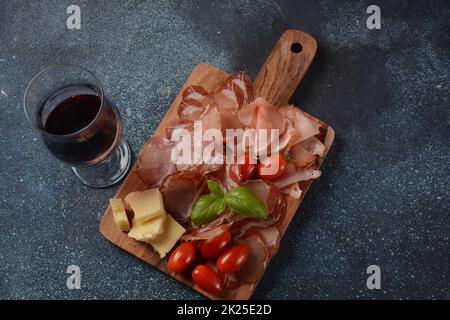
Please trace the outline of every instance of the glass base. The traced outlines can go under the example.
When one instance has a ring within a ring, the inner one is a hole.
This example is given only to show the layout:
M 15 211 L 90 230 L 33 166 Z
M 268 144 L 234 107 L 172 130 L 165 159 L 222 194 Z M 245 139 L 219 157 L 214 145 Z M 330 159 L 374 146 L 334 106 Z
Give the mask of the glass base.
M 116 148 L 110 156 L 98 164 L 85 167 L 70 167 L 74 173 L 81 181 L 85 185 L 95 188 L 103 188 L 111 186 L 121 181 L 130 169 L 131 165 L 131 151 L 128 142 L 122 141 Z

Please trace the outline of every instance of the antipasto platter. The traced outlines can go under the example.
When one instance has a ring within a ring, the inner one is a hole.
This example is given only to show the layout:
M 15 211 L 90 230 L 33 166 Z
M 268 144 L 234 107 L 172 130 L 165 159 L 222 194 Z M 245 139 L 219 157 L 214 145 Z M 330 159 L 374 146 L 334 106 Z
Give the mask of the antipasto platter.
M 100 232 L 111 242 L 212 299 L 249 299 L 270 262 L 277 252 L 281 239 L 313 180 L 321 176 L 319 168 L 334 140 L 334 132 L 331 127 L 288 102 L 313 60 L 317 47 L 316 41 L 306 33 L 296 30 L 288 30 L 280 38 L 254 81 L 242 71 L 230 74 L 206 63 L 195 67 L 151 139 L 142 148 L 136 163 L 107 208 L 100 225 Z

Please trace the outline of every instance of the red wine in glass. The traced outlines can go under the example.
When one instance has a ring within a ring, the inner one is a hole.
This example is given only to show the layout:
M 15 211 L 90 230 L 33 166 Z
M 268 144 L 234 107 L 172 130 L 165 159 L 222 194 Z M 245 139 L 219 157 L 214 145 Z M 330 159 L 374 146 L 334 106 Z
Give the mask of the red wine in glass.
M 46 112 L 46 117 L 41 119 L 45 131 L 53 135 L 62 136 L 73 135 L 78 137 L 75 139 L 67 139 L 55 141 L 55 139 L 43 138 L 48 148 L 57 158 L 76 166 L 93 164 L 101 161 L 110 151 L 115 146 L 121 124 L 114 109 L 107 107 L 100 113 L 101 101 L 99 97 L 91 94 L 81 94 L 66 98 L 53 107 L 44 106 L 42 110 L 51 109 Z M 96 124 L 82 134 L 78 133 L 88 127 L 95 120 Z
M 30 123 L 40 133 L 47 148 L 58 159 L 70 164 L 74 173 L 84 183 L 93 187 L 105 187 L 115 184 L 124 177 L 131 165 L 131 154 L 128 144 L 121 140 L 122 128 L 122 120 L 116 107 L 106 99 L 101 84 L 94 75 L 85 69 L 71 65 L 57 65 L 46 69 L 33 78 L 26 91 L 24 101 L 25 112 Z
M 86 127 L 93 121 L 99 111 L 101 102 L 98 96 L 87 94 L 81 94 L 83 95 L 74 96 L 67 99 L 58 104 L 50 113 L 44 123 L 45 130 L 50 133 L 56 135 L 65 135 L 77 132 Z

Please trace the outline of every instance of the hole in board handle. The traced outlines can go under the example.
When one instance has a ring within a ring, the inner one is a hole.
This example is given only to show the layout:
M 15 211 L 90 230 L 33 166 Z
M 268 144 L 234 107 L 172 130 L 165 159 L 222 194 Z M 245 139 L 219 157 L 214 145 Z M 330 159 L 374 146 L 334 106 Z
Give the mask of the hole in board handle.
M 301 52 L 303 48 L 301 44 L 297 42 L 294 42 L 291 46 L 291 50 L 292 52 L 297 54 Z

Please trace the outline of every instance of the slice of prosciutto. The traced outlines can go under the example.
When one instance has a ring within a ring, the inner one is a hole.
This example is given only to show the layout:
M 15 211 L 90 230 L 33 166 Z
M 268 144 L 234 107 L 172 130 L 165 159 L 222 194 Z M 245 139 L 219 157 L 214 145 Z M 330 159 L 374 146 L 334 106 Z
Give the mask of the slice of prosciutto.
M 284 106 L 279 109 L 280 113 L 287 119 L 294 130 L 290 133 L 291 137 L 290 145 L 294 145 L 320 133 L 320 125 L 315 121 L 308 115 L 298 108 L 293 106 Z
M 242 71 L 239 71 L 230 77 L 229 80 L 233 83 L 240 87 L 243 93 L 244 99 L 244 104 L 246 104 L 250 102 L 251 97 L 253 93 L 253 90 L 252 81 L 250 77 Z
M 230 81 L 226 81 L 221 85 L 217 91 L 212 97 L 213 101 L 222 108 L 230 110 L 236 112 L 244 103 L 244 94 L 241 88 L 237 85 Z
M 194 129 L 194 124 L 193 120 L 187 119 L 174 119 L 170 121 L 169 122 L 166 127 L 166 137 L 170 140 L 172 137 L 173 132 L 177 129 L 182 129 L 186 130 L 191 133 L 193 133 Z
M 268 263 L 270 255 L 269 251 L 261 235 L 257 232 L 253 232 L 251 231 L 244 236 L 241 241 L 247 244 L 249 249 L 249 254 L 246 262 L 240 270 L 235 274 L 240 283 L 252 284 L 256 284 L 260 279 L 264 273 Z
M 325 148 L 324 144 L 320 140 L 315 137 L 311 137 L 297 144 L 292 146 L 289 151 L 289 154 L 292 160 L 296 167 L 300 168 L 310 166 L 315 160 L 317 155 L 319 157 L 324 157 Z
M 275 148 L 277 152 L 280 148 L 280 142 L 287 146 L 288 141 L 280 141 L 287 128 L 287 122 L 283 115 L 279 110 L 262 98 L 257 98 L 251 103 L 240 109 L 238 113 L 238 117 L 243 127 L 249 129 L 253 129 L 255 134 L 253 140 L 250 138 L 249 147 L 254 150 L 256 154 L 263 156 L 269 154 L 269 147 Z M 242 141 L 248 143 L 247 138 Z M 245 144 L 242 148 L 247 149 Z M 278 143 L 275 144 L 276 139 L 278 139 Z
M 153 137 L 142 147 L 137 163 L 136 173 L 148 187 L 159 187 L 166 176 L 176 171 L 176 166 L 171 160 L 171 153 L 172 149 L 175 145 L 175 143 L 165 138 L 159 137 Z
M 262 98 L 256 98 L 254 101 L 247 105 L 238 112 L 238 117 L 243 126 L 248 128 L 261 129 L 278 129 L 281 136 L 284 132 L 286 127 L 286 121 L 282 114 L 279 110 Z
M 167 176 L 164 180 L 160 188 L 166 211 L 172 215 L 175 220 L 182 224 L 185 224 L 190 221 L 190 216 L 193 204 L 198 198 L 202 190 L 205 183 L 205 180 L 203 175 L 193 171 L 178 171 Z
M 298 181 L 280 189 L 280 192 L 289 196 L 295 199 L 299 199 L 301 197 L 302 193 L 302 191 L 300 187 L 299 186 Z
M 234 129 L 241 128 L 242 126 L 240 122 L 236 112 L 233 111 L 228 109 L 222 108 L 216 104 L 214 105 L 217 106 L 217 107 L 219 111 L 221 119 L 221 125 L 222 125 L 221 129 L 223 134 L 226 134 L 226 129 Z
M 252 94 L 252 86 L 251 79 L 243 72 L 239 72 L 232 75 L 223 82 L 215 91 L 211 96 L 212 101 L 218 105 L 220 109 L 221 108 L 236 112 L 244 105 L 248 103 L 250 98 Z
M 197 119 L 204 109 L 208 104 L 209 99 L 208 98 L 209 93 L 201 86 L 190 86 L 185 89 L 182 96 L 182 100 L 178 107 L 178 115 L 180 119 L 188 119 L 193 120 Z
M 182 239 L 186 241 L 199 240 L 205 240 L 213 238 L 227 230 L 229 230 L 233 223 L 233 221 L 230 221 L 234 213 L 227 209 L 214 220 L 204 225 L 199 227 L 195 227 L 190 230 L 184 235 L 183 234 Z
M 222 140 L 217 141 L 207 135 L 207 130 L 221 128 L 221 117 L 216 107 L 209 105 L 203 109 L 203 110 L 196 121 L 188 119 L 175 119 L 170 121 L 166 129 L 166 133 L 175 143 L 177 160 L 176 165 L 177 171 L 187 170 L 197 172 L 204 175 L 210 172 L 219 170 L 223 165 L 223 144 Z
M 183 93 L 182 98 L 183 96 L 183 100 L 193 100 L 197 101 L 202 102 L 207 98 L 209 94 L 207 90 L 200 86 L 188 86 Z
M 213 104 L 210 104 L 205 108 L 196 120 L 198 120 L 202 121 L 202 132 L 204 133 L 206 130 L 211 129 L 221 129 L 222 127 L 221 119 L 221 115 L 217 106 Z
M 295 168 L 294 164 L 288 162 L 287 171 L 283 176 L 272 181 L 279 189 L 286 187 L 294 183 L 302 181 L 306 181 L 320 177 L 321 173 L 320 170 L 310 168 L 298 169 Z
M 267 248 L 269 253 L 269 257 L 271 258 L 278 252 L 280 244 L 281 239 L 281 235 L 279 231 L 276 226 L 268 226 L 270 227 L 257 229 L 257 231 L 261 236 Z
M 223 284 L 225 288 L 232 289 L 238 288 L 240 285 L 240 284 L 237 277 L 235 273 L 221 274 L 219 272 L 219 274 L 222 278 Z

